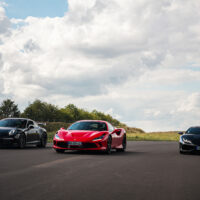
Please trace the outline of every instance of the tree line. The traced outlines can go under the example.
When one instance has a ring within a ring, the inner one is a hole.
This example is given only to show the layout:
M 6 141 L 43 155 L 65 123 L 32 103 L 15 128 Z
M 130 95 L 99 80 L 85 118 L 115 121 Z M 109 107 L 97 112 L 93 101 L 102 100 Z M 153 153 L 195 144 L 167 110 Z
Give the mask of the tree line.
M 84 109 L 76 107 L 74 104 L 69 104 L 63 108 L 58 108 L 58 106 L 46 102 L 42 102 L 42 101 L 38 99 L 34 101 L 25 108 L 23 112 L 22 112 L 18 109 L 18 105 L 13 101 L 10 99 L 6 99 L 1 103 L 0 108 L 0 117 L 1 119 L 9 117 L 18 117 L 29 118 L 36 121 L 41 122 L 61 122 L 72 123 L 78 120 L 90 119 L 93 120 L 104 120 L 109 122 L 116 126 L 122 125 L 122 123 L 108 114 L 94 110 L 90 112 Z

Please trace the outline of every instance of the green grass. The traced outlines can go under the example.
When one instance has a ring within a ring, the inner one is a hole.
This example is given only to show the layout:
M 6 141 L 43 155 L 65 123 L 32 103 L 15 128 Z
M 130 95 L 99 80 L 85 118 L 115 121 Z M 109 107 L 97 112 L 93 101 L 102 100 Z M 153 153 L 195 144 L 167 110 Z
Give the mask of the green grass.
M 53 131 L 51 132 L 47 132 L 48 136 L 48 142 L 51 143 L 53 142 L 53 138 L 56 132 L 57 131 Z
M 175 131 L 173 132 L 158 132 L 144 133 L 138 132 L 140 133 L 127 133 L 127 140 L 130 141 L 178 141 L 179 139 L 179 135 L 177 131 L 175 133 Z M 57 131 L 52 131 L 54 132 L 48 132 L 48 142 L 52 142 L 53 141 L 53 137 L 56 132 Z
M 127 133 L 127 139 L 130 141 L 178 141 L 179 139 L 179 135 L 177 131 L 175 133 L 175 131 L 173 132 L 159 132 L 143 133 Z

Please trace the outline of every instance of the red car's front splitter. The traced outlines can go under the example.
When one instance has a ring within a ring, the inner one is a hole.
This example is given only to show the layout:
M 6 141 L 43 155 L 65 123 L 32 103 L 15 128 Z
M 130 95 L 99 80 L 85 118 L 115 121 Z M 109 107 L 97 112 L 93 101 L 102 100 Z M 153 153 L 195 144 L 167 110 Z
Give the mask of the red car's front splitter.
M 54 149 L 58 149 L 69 150 L 94 150 L 92 151 L 101 150 L 106 150 L 106 148 L 105 147 L 95 148 L 79 148 L 75 147 L 71 148 L 63 148 L 55 146 L 53 146 Z
M 79 147 L 80 146 L 70 146 L 66 143 L 68 142 L 60 141 L 58 141 L 54 140 L 53 143 L 53 148 L 56 149 L 71 150 L 106 150 L 107 147 L 105 146 L 107 146 L 105 141 L 101 142 L 93 143 L 86 142 L 88 143 L 83 143 L 83 145 Z

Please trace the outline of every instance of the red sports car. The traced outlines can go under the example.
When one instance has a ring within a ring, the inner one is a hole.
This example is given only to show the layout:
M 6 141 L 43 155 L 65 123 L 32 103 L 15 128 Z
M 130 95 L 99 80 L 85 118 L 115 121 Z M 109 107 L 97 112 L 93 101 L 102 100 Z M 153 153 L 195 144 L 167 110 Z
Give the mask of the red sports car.
M 61 128 L 55 135 L 53 141 L 53 147 L 58 153 L 62 153 L 66 150 L 100 150 L 105 152 L 109 155 L 111 153 L 111 149 L 115 149 L 118 151 L 125 151 L 126 147 L 126 133 L 124 129 L 122 128 L 115 128 L 109 123 L 105 121 L 95 120 L 82 120 L 77 122 L 76 122 L 70 126 L 67 130 Z

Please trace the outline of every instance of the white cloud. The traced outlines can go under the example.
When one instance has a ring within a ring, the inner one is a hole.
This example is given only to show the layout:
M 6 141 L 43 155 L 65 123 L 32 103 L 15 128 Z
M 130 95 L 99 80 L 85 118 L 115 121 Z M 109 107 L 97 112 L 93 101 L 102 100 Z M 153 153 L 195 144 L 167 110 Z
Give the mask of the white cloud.
M 63 106 L 70 102 L 91 110 L 96 108 L 112 114 L 130 125 L 137 126 L 146 130 L 164 130 L 183 129 L 192 123 L 197 122 L 194 118 L 198 109 L 193 109 L 194 103 L 191 99 L 184 101 L 189 96 L 194 96 L 199 91 L 200 43 L 200 12 L 200 6 L 198 0 L 187 1 L 179 0 L 164 0 L 160 1 L 152 0 L 124 0 L 112 0 L 108 1 L 100 0 L 69 0 L 69 9 L 63 18 L 43 18 L 29 17 L 24 20 L 20 19 L 14 19 L 10 20 L 6 17 L 4 8 L 0 4 L 0 80 L 1 98 L 10 97 L 15 99 L 22 109 L 28 102 L 38 98 Z M 195 104 L 196 108 L 200 106 Z
M 183 100 L 178 109 L 179 112 L 193 112 L 197 113 L 198 112 L 199 114 L 200 108 L 200 93 L 198 92 L 194 93 L 193 93 L 185 99 Z M 199 116 L 200 118 L 200 113 Z
M 5 4 L 0 4 L 0 37 L 2 33 L 3 34 L 8 34 L 9 30 L 11 23 L 10 25 L 10 20 L 6 17 L 5 12 L 5 11 L 4 7 L 1 7 L 7 5 Z M 1 40 L 1 36 L 0 38 Z

